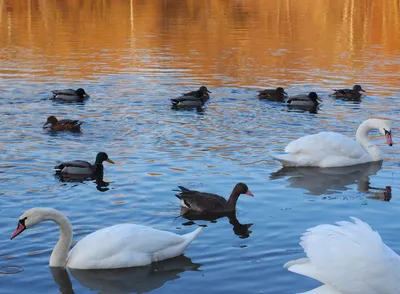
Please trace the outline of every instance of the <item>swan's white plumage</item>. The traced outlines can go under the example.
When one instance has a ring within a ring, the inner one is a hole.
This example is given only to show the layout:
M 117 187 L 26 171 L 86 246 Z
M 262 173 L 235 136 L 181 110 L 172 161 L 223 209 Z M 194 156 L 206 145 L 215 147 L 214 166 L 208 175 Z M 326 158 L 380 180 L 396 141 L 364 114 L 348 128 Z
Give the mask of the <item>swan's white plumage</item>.
M 55 209 L 47 207 L 35 207 L 24 212 L 20 218 L 17 228 L 11 236 L 12 239 L 19 235 L 25 230 L 38 224 L 45 221 L 53 221 L 57 223 L 60 229 L 60 237 L 50 257 L 49 265 L 52 267 L 68 267 L 76 269 L 110 269 L 143 266 L 158 261 L 175 257 L 181 255 L 187 247 L 201 231 L 202 227 L 198 228 L 192 232 L 184 235 L 178 235 L 171 232 L 163 231 L 145 226 L 133 224 L 121 224 L 108 227 L 101 229 L 90 234 L 81 239 L 68 254 L 72 241 L 72 227 L 67 217 L 59 211 Z
M 275 158 L 282 162 L 286 166 L 304 166 L 327 167 L 337 167 L 361 164 L 369 162 L 382 160 L 382 156 L 378 148 L 370 142 L 367 136 L 370 129 L 377 129 L 382 133 L 386 130 L 390 131 L 391 126 L 390 121 L 375 119 L 370 119 L 363 122 L 359 127 L 356 135 L 357 141 L 350 138 L 339 133 L 331 132 L 321 132 L 317 134 L 307 135 L 291 142 L 285 147 L 285 154 L 270 154 Z
M 400 257 L 384 244 L 379 234 L 371 229 L 369 225 L 356 218 L 352 218 L 354 222 L 343 221 L 333 225 L 324 224 L 308 229 L 303 235 L 300 243 L 308 257 L 286 263 L 284 267 L 293 272 L 314 278 L 327 285 L 305 293 L 342 294 L 392 294 L 399 293 L 400 285 Z
M 278 158 L 283 160 L 292 166 L 311 166 L 330 167 L 351 165 L 369 162 L 372 160 L 371 156 L 354 140 L 339 133 L 329 132 L 321 132 L 321 133 L 305 136 L 291 142 L 286 146 L 285 151 L 287 153 Z
M 180 255 L 200 232 L 202 228 L 200 227 L 193 232 L 185 235 L 178 235 L 170 232 L 158 230 L 150 227 L 132 224 L 121 224 L 101 229 L 90 234 L 81 239 L 71 251 L 68 257 L 67 267 L 81 269 L 121 268 L 148 265 L 153 262 L 175 257 Z

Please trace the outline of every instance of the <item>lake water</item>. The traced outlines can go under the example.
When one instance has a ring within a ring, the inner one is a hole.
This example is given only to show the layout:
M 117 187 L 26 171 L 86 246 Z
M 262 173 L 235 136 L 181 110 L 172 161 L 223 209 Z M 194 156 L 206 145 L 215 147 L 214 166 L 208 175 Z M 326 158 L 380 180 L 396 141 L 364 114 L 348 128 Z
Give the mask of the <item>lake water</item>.
M 400 10 L 398 1 L 325 0 L 319 1 L 138 1 L 7 1 L 0 1 L 0 114 L 2 118 L 0 137 L 0 269 L 2 273 L 10 266 L 19 266 L 24 270 L 15 274 L 0 274 L 0 293 L 205 293 L 292 293 L 305 291 L 318 286 L 318 282 L 289 272 L 281 267 L 285 262 L 305 256 L 298 244 L 300 236 L 309 226 L 348 219 L 349 215 L 359 217 L 380 232 L 387 245 L 400 253 L 400 238 L 398 233 L 399 199 L 399 150 L 398 146 L 400 79 Z M 52 270 L 48 267 L 49 257 L 60 233 L 55 223 L 42 223 L 10 241 L 10 237 L 22 212 L 34 206 L 51 206 L 65 213 L 72 222 L 75 242 L 96 229 L 123 222 L 138 223 L 182 234 L 194 230 L 198 225 L 207 226 L 182 257 L 143 268 L 94 272 Z M 370 117 L 390 118 L 393 122 L 394 147 L 386 146 L 384 136 L 372 132 L 374 141 L 383 149 L 384 163 L 333 171 L 313 169 L 281 169 L 281 164 L 270 157 L 269 153 L 282 151 L 288 142 L 304 135 L 326 130 L 339 132 L 354 138 L 359 123 Z M 204 220 L 190 221 L 181 217 L 179 202 L 172 191 L 178 185 L 228 196 L 237 182 L 246 182 L 255 197 L 240 196 L 237 208 L 237 219 L 220 218 L 215 223 Z M 117 164 L 105 164 L 105 181 L 111 182 L 107 189 L 98 190 L 94 182 L 66 183 L 54 178 L 53 167 L 62 160 L 81 159 L 93 162 L 98 151 L 105 151 Z M 257 100 L 257 90 L 281 86 L 291 95 L 316 91 L 324 102 L 317 113 L 289 111 L 283 104 Z M 213 92 L 203 112 L 171 110 L 169 99 L 196 88 L 204 84 Z M 81 133 L 50 133 L 41 127 L 48 115 L 85 121 Z M 49 100 L 52 89 L 83 87 L 92 96 L 85 103 L 61 104 Z M 332 88 L 351 86 L 360 83 L 368 94 L 361 103 L 338 101 L 328 96 Z M 392 196 L 390 202 L 372 199 L 382 194 L 386 186 L 391 186 Z

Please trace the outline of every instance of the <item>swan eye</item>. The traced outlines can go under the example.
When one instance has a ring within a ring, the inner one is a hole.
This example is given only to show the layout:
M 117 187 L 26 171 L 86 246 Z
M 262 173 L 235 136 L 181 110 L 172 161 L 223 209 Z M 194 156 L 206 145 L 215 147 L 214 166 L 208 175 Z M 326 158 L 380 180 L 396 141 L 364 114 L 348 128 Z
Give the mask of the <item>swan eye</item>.
M 26 228 L 25 221 L 27 218 L 27 217 L 24 218 L 19 220 L 19 223 Z

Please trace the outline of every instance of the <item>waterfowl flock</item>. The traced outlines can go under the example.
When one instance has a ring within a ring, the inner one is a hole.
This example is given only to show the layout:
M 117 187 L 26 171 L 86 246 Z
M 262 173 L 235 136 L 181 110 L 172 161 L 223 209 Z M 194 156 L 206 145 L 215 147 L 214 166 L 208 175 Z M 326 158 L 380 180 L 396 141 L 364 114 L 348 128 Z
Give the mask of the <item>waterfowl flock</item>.
M 395 294 L 400 287 L 400 257 L 384 244 L 378 233 L 372 230 L 369 225 L 356 218 L 352 218 L 353 222 L 340 222 L 335 225 L 320 225 L 307 230 L 303 235 L 300 244 L 308 257 L 288 262 L 284 265 L 289 271 L 310 277 L 324 283 L 320 287 L 306 293 L 333 294 L 380 293 Z M 54 221 L 60 228 L 60 237 L 50 257 L 49 266 L 76 269 L 112 269 L 142 266 L 181 255 L 190 244 L 200 233 L 204 227 L 200 227 L 188 234 L 180 235 L 136 224 L 119 224 L 98 230 L 84 237 L 70 250 L 72 242 L 72 225 L 64 213 L 52 208 L 36 207 L 28 210 L 20 216 L 17 227 L 11 236 L 12 240 L 24 231 L 44 221 Z M 378 147 L 369 140 L 368 133 L 375 128 L 384 136 L 388 145 L 393 146 L 391 121 L 382 119 L 367 119 L 361 123 L 356 132 L 355 140 L 339 133 L 331 132 L 323 132 L 302 137 L 289 143 L 282 154 L 269 154 L 287 167 L 340 167 L 349 166 L 382 160 L 382 155 Z M 196 191 L 179 185 L 176 196 L 185 212 L 196 218 L 215 219 L 226 215 L 234 225 L 234 229 L 247 232 L 251 224 L 243 225 L 239 224 L 235 216 L 236 204 L 240 195 L 254 196 L 245 183 L 236 183 L 228 199 L 212 193 Z M 104 172 L 103 162 L 114 163 L 105 152 L 98 152 L 94 164 L 83 160 L 66 161 L 55 165 L 55 173 L 66 177 L 93 178 Z M 319 106 L 321 101 L 316 92 L 298 95 L 288 95 L 282 87 L 260 90 L 257 97 L 262 100 L 285 103 L 288 107 L 315 108 Z M 210 98 L 211 91 L 202 85 L 198 90 L 192 91 L 171 99 L 173 109 L 197 109 L 203 107 Z M 53 131 L 80 131 L 83 122 L 78 120 L 64 119 L 59 120 L 54 116 L 49 116 L 43 126 Z M 65 102 L 84 102 L 89 96 L 83 88 L 52 91 L 54 100 Z M 360 100 L 364 91 L 359 84 L 350 89 L 336 89 L 331 95 L 337 99 L 352 100 Z

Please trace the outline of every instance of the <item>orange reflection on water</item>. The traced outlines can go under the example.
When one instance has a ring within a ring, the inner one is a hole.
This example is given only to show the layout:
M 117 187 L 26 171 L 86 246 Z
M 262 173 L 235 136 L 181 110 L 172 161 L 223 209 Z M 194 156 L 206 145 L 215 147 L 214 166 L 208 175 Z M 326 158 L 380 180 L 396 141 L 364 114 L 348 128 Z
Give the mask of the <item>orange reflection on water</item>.
M 39 76 L 61 76 L 74 79 L 87 78 L 109 73 L 140 71 L 147 68 L 187 70 L 191 75 L 213 79 L 215 84 L 219 84 L 218 76 L 231 77 L 235 84 L 252 85 L 259 83 L 261 77 L 266 80 L 305 81 L 317 77 L 321 78 L 327 73 L 334 75 L 358 76 L 373 71 L 382 83 L 398 83 L 391 74 L 399 73 L 400 30 L 399 1 L 331 0 L 316 1 L 312 0 L 292 1 L 288 0 L 262 1 L 218 0 L 198 1 L 194 0 L 158 1 L 139 0 L 123 1 L 87 0 L 83 1 L 73 0 L 34 0 L 30 1 L 0 0 L 0 75 L 13 73 L 23 68 L 33 72 Z

